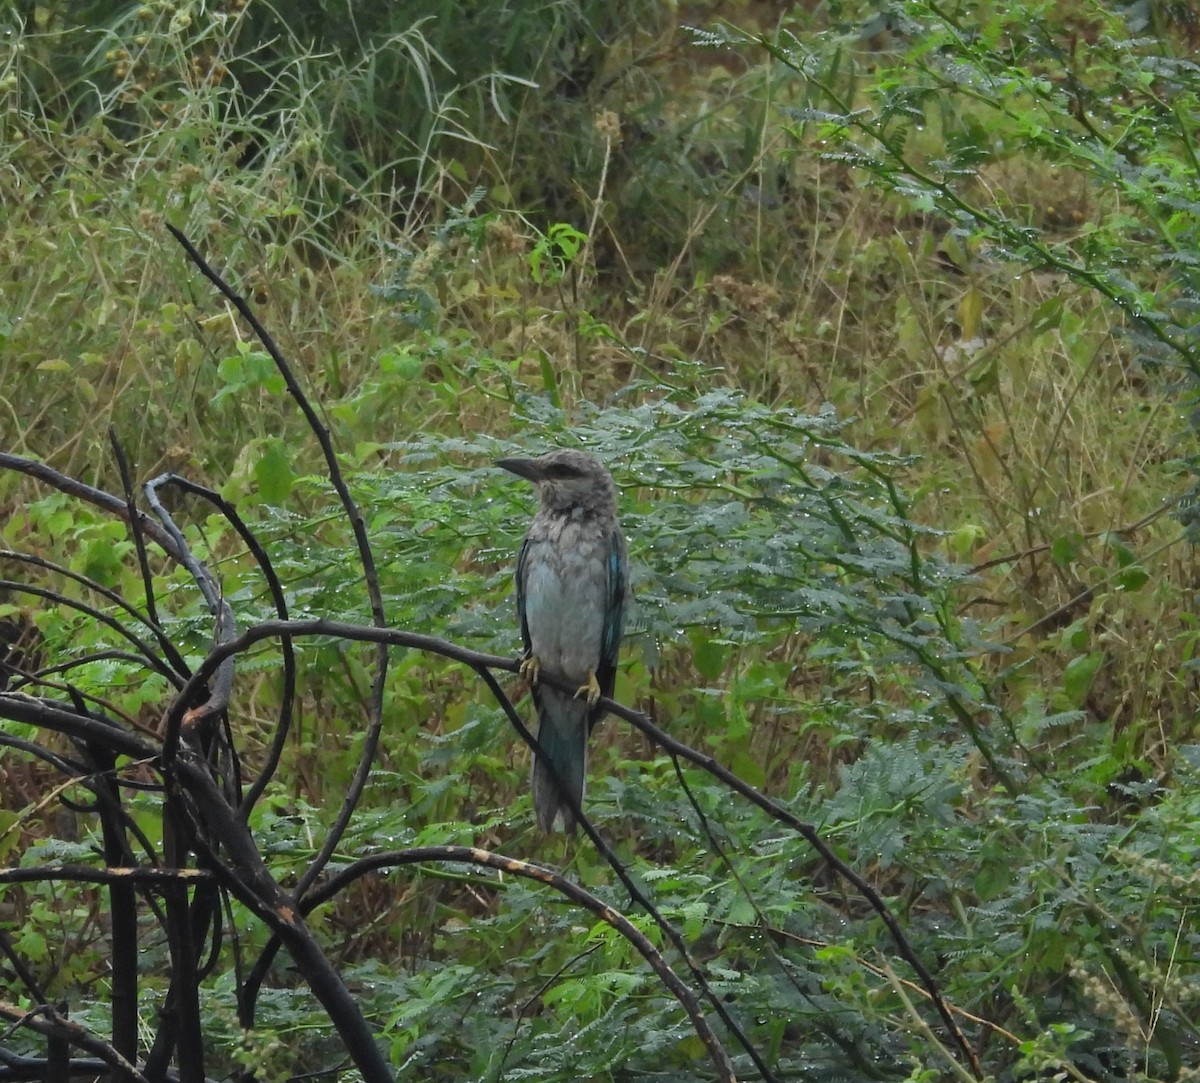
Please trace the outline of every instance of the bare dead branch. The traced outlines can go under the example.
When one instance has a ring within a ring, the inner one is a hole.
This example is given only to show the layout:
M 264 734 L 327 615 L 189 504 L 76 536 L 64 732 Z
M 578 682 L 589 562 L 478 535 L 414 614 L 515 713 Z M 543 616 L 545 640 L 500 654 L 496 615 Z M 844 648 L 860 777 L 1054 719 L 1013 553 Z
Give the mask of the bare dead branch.
M 141 1083 L 149 1083 L 146 1077 L 131 1063 L 110 1045 L 79 1024 L 62 1015 L 53 1007 L 44 1005 L 31 1011 L 26 1011 L 5 1001 L 0 1001 L 0 1017 L 54 1039 L 60 1039 L 98 1058 L 119 1076 Z
M 622 914 L 577 884 L 544 867 L 504 855 L 476 848 L 457 846 L 429 846 L 374 854 L 352 863 L 309 893 L 304 902 L 305 913 L 333 897 L 347 885 L 370 872 L 388 868 L 433 861 L 473 864 L 524 877 L 543 883 L 613 927 L 634 946 L 687 1013 L 694 1030 L 704 1043 L 719 1078 L 731 1081 L 735 1080 L 734 1069 L 726 1051 L 709 1026 L 695 997 L 649 940 Z
M 140 528 L 137 514 L 132 514 L 129 520 L 130 532 L 134 542 L 138 565 L 142 579 L 146 610 L 150 620 L 154 625 L 158 624 L 156 601 L 153 586 L 153 578 L 147 554 L 144 536 Z M 108 430 L 109 440 L 117 463 L 126 505 L 136 512 L 136 500 L 134 490 L 132 472 L 124 448 L 114 427 L 110 426 Z
M 146 483 L 145 490 L 149 505 L 175 543 L 179 560 L 191 575 L 214 617 L 214 644 L 219 645 L 231 639 L 236 633 L 236 619 L 217 582 L 204 565 L 195 557 L 171 515 L 162 504 L 158 495 L 158 489 L 169 482 L 171 475 L 161 475 Z M 198 720 L 225 711 L 231 694 L 234 672 L 233 662 L 232 658 L 212 675 L 211 688 L 206 698 L 192 707 L 192 718 Z M 164 727 L 162 755 L 165 769 L 169 770 L 177 748 L 179 727 Z
M 162 868 L 146 866 L 118 866 L 96 867 L 81 865 L 49 865 L 0 869 L 0 883 L 31 883 L 47 881 L 69 881 L 102 884 L 137 884 L 159 886 L 182 884 L 212 883 L 212 874 L 202 869 L 180 868 Z
M 79 600 L 70 598 L 58 591 L 12 580 L 0 580 L 0 589 L 22 593 L 48 600 L 75 610 L 107 626 L 131 644 L 140 652 L 139 659 L 144 666 L 161 674 L 178 689 L 182 683 L 182 677 L 162 660 L 147 643 L 114 617 Z
M 287 620 L 289 615 L 284 591 L 269 555 L 233 505 L 214 490 L 176 474 L 163 475 L 176 488 L 201 498 L 214 505 L 242 539 L 262 573 L 279 620 Z M 278 765 L 290 729 L 294 705 L 296 682 L 295 652 L 291 641 L 284 638 L 281 642 L 283 666 L 282 706 L 269 751 L 258 777 L 242 799 L 240 814 L 246 818 L 270 781 Z
M 168 230 L 200 271 L 244 318 L 275 364 L 320 446 L 331 482 L 348 517 L 356 544 L 371 608 L 373 625 L 382 628 L 387 624 L 373 551 L 363 518 L 342 473 L 330 435 L 273 338 L 244 299 L 211 267 L 186 236 L 168 223 Z M 359 762 L 340 809 L 319 851 L 299 879 L 298 888 L 300 894 L 317 879 L 346 831 L 360 799 L 374 761 L 383 722 L 383 695 L 389 659 L 387 648 L 381 642 L 376 651 L 374 676 L 368 708 L 368 722 Z
M 41 727 L 81 741 L 94 742 L 119 754 L 142 760 L 157 761 L 160 751 L 159 746 L 94 713 L 81 714 L 62 703 L 11 692 L 0 692 L 0 717 Z
M 62 565 L 33 554 L 4 549 L 0 551 L 0 559 L 9 560 L 46 570 L 81 584 L 121 609 L 147 628 L 153 635 L 162 653 L 168 660 L 176 673 L 185 676 L 190 672 L 180 653 L 152 614 L 144 614 L 131 604 L 121 595 L 90 578 Z
M 171 538 L 159 525 L 143 513 L 130 509 L 127 503 L 110 494 L 62 473 L 38 461 L 0 451 L 0 468 L 9 469 L 37 479 L 68 495 L 82 500 L 115 515 L 128 523 L 136 515 L 139 529 L 173 558 L 178 559 L 179 555 Z

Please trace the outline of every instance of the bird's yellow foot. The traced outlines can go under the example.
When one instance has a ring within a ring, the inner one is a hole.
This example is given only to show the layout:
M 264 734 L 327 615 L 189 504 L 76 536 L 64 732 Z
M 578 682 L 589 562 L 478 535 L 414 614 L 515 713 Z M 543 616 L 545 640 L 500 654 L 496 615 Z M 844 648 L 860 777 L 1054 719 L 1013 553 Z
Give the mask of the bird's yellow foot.
M 541 666 L 540 660 L 536 656 L 531 653 L 520 661 L 518 671 L 521 676 L 526 679 L 531 687 L 537 684 Z
M 578 688 L 575 694 L 575 698 L 584 697 L 589 706 L 594 706 L 598 701 L 601 696 L 601 690 L 594 671 L 589 669 L 587 682 Z

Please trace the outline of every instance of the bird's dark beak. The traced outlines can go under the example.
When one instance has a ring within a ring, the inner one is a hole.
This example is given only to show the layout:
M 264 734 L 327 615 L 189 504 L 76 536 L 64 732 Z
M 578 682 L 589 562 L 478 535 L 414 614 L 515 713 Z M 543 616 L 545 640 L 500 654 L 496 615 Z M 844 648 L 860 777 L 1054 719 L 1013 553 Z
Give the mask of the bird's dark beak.
M 496 460 L 495 465 L 530 481 L 535 484 L 543 479 L 543 475 L 538 463 L 534 459 L 516 457 Z

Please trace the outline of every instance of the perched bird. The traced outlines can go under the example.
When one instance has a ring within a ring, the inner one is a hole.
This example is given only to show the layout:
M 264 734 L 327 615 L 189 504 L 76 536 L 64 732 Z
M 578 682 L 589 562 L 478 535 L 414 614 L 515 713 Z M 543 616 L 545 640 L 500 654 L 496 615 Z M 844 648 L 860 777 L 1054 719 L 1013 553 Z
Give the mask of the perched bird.
M 593 456 L 575 449 L 558 449 L 534 458 L 498 459 L 497 465 L 534 483 L 541 503 L 519 552 L 515 577 L 518 614 L 525 652 L 520 671 L 529 680 L 538 718 L 538 741 L 545 756 L 535 754 L 532 775 L 533 802 L 540 827 L 548 832 L 558 826 L 571 833 L 576 821 L 561 786 L 580 804 L 584 793 L 588 735 L 603 713 L 596 705 L 601 696 L 611 696 L 623 629 L 627 587 L 626 545 L 617 516 L 615 486 L 609 473 Z M 569 681 L 577 690 L 565 693 L 538 680 L 548 674 Z

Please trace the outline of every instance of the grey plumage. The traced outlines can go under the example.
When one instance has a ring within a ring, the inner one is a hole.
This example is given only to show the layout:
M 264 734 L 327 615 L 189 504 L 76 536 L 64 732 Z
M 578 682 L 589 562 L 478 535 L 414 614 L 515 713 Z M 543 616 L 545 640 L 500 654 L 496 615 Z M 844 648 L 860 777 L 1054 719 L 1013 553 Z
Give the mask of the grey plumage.
M 496 464 L 535 483 L 540 504 L 518 556 L 516 579 L 518 613 L 525 650 L 522 672 L 529 678 L 539 721 L 538 740 L 545 756 L 535 755 L 532 776 L 533 801 L 540 827 L 548 832 L 558 824 L 572 832 L 576 819 L 560 787 L 581 804 L 586 773 L 586 745 L 591 729 L 604 713 L 595 705 L 600 696 L 611 696 L 623 627 L 627 587 L 626 547 L 617 516 L 615 487 L 608 472 L 592 455 L 573 449 L 559 449 L 535 458 L 500 459 Z M 577 690 L 572 696 L 539 681 L 540 675 L 552 675 L 570 682 Z

